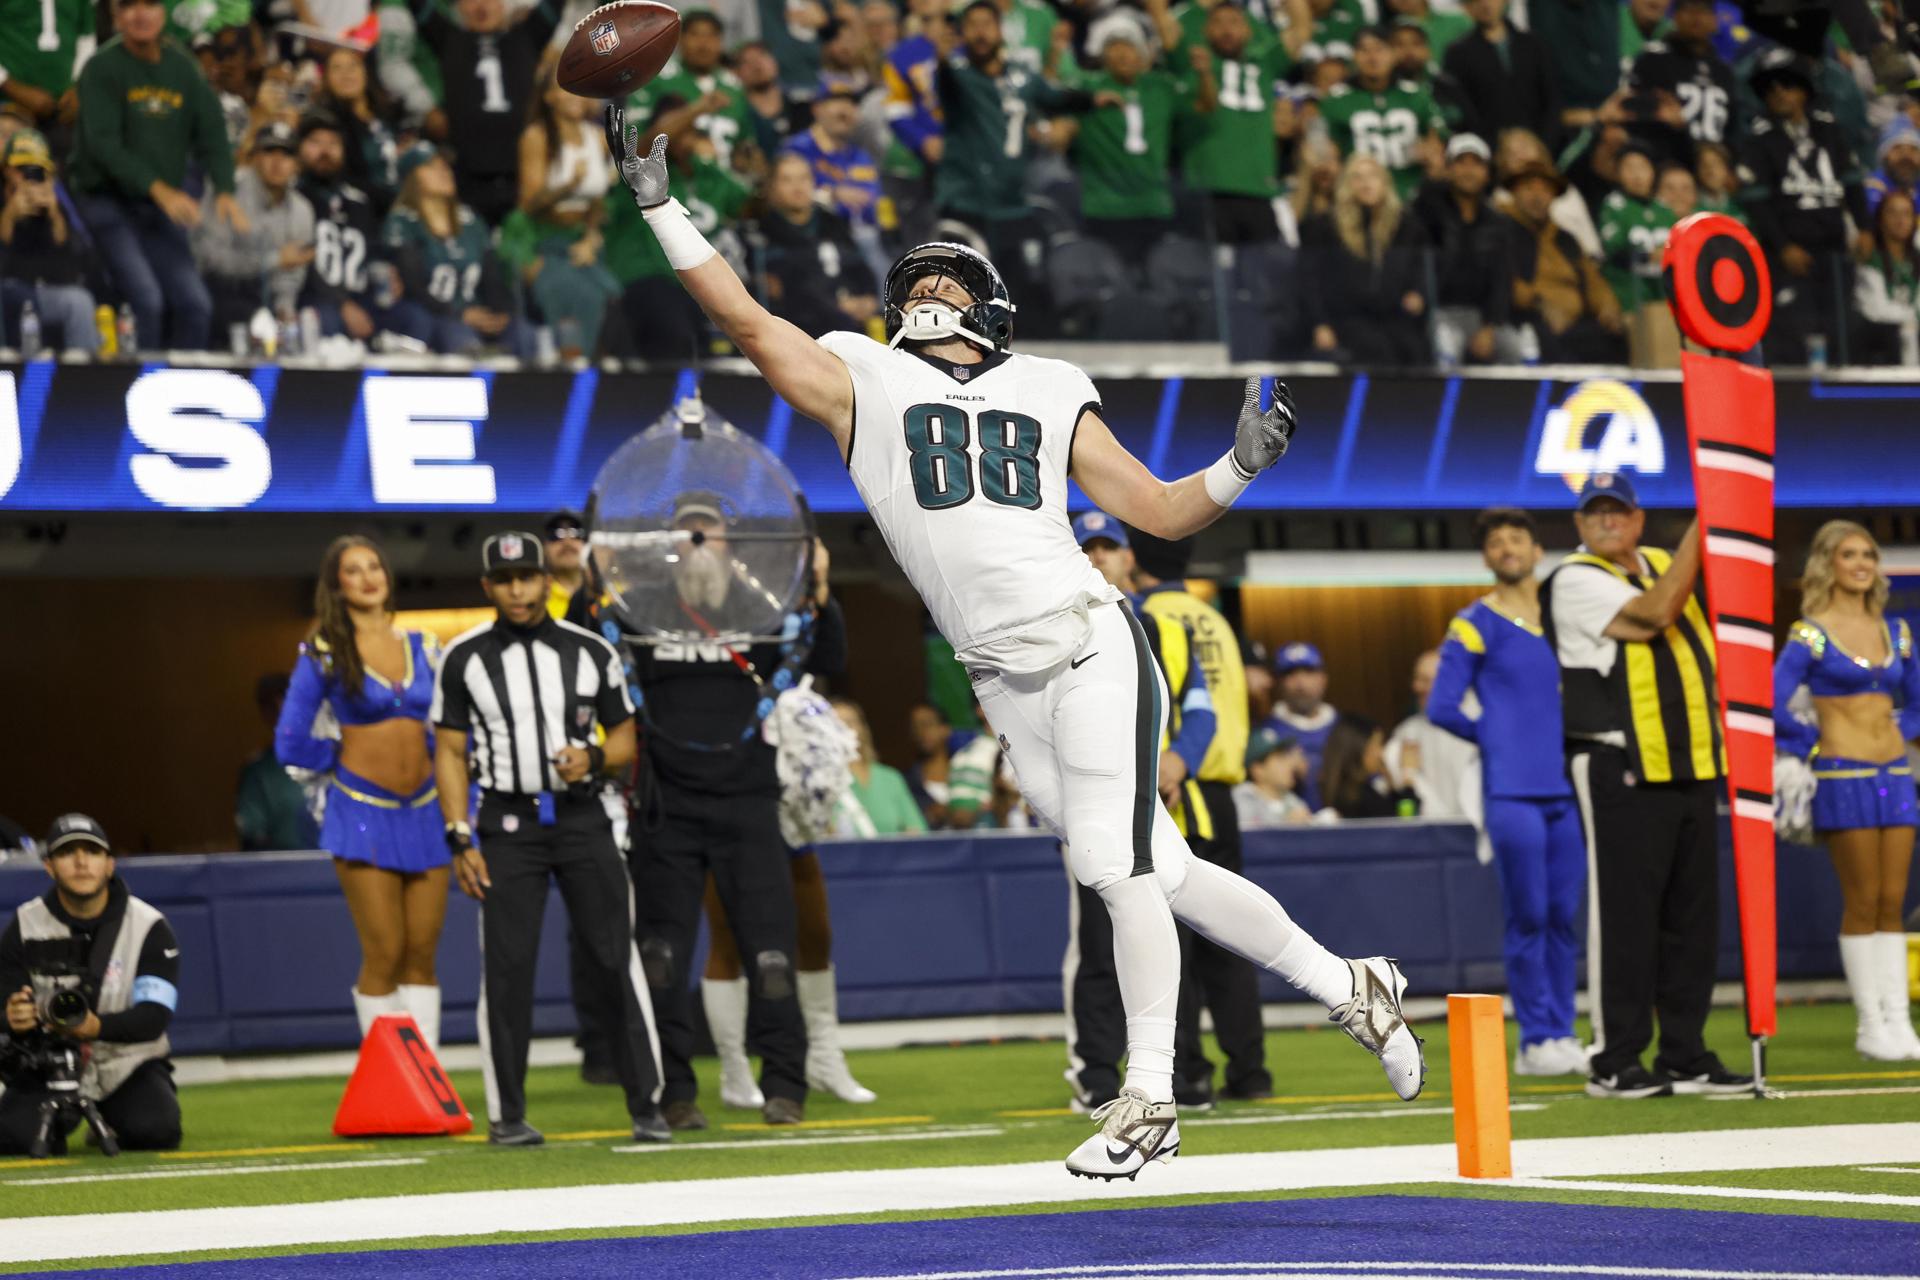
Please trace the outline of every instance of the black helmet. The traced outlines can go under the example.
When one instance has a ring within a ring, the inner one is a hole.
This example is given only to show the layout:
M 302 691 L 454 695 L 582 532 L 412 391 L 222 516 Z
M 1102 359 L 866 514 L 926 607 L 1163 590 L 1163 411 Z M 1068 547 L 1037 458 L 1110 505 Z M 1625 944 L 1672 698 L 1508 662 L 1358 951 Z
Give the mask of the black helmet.
M 999 350 L 1006 350 L 1011 340 L 1013 305 L 1001 275 L 987 258 L 963 244 L 933 241 L 906 252 L 887 273 L 883 294 L 885 330 L 890 343 L 904 324 L 907 295 L 913 283 L 924 276 L 949 275 L 964 287 L 975 301 L 962 312 L 964 326 Z

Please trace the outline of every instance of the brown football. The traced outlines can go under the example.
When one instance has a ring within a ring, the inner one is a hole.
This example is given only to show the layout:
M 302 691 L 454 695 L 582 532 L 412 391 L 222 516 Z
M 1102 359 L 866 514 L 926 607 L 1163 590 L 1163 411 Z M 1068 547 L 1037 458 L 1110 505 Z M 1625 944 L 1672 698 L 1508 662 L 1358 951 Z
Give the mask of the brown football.
M 593 10 L 577 23 L 562 53 L 557 71 L 558 84 L 569 92 L 586 98 L 607 99 L 625 96 L 652 80 L 675 52 L 681 25 L 678 10 L 656 0 L 618 0 Z

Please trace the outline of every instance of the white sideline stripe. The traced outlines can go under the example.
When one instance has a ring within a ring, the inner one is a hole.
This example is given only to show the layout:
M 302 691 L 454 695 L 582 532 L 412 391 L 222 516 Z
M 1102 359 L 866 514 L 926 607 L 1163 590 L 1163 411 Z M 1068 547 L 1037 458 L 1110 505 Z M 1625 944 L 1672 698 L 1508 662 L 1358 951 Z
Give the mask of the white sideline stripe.
M 1772 548 L 1729 537 L 1719 536 L 1710 536 L 1706 539 L 1707 549 L 1717 554 L 1743 559 L 1770 567 L 1776 562 Z
M 1920 1175 L 1920 1167 L 1884 1166 L 1861 1166 L 1855 1170 L 1858 1172 Z
M 637 1143 L 615 1146 L 609 1149 L 616 1154 L 643 1154 L 681 1152 L 712 1152 L 733 1150 L 885 1142 L 924 1141 L 963 1137 L 1003 1135 L 1006 1130 L 995 1126 L 969 1126 L 918 1131 L 809 1137 L 773 1138 L 687 1143 Z
M 1862 1205 L 1920 1207 L 1920 1196 L 1875 1194 L 1791 1189 L 1771 1189 L 1634 1182 L 1573 1180 L 1537 1178 L 1515 1178 L 1506 1186 L 1561 1191 L 1580 1190 L 1674 1196 L 1691 1196 L 1738 1199 L 1808 1201 Z
M 1451 1115 L 1455 1110 L 1451 1106 L 1383 1108 L 1372 1110 L 1348 1110 L 1307 1113 L 1287 1113 L 1221 1117 L 1201 1116 L 1191 1119 L 1182 1119 L 1181 1124 L 1186 1127 L 1251 1125 L 1329 1121 L 1392 1119 L 1403 1117 Z M 1515 1112 L 1533 1112 L 1547 1109 L 1546 1103 L 1515 1103 L 1508 1108 Z
M 51 1176 L 0 1180 L 0 1192 L 12 1187 L 99 1183 L 139 1180 L 250 1175 L 308 1171 L 420 1165 L 428 1162 L 422 1157 L 406 1157 L 315 1162 L 287 1162 L 257 1165 L 154 1169 L 133 1172 Z
M 1597 1264 L 1548 1264 L 1397 1261 L 1334 1261 L 1304 1262 L 1264 1261 L 1240 1262 L 1110 1264 L 1040 1268 L 914 1273 L 912 1280 L 1015 1280 L 1020 1277 L 1077 1275 L 1093 1277 L 1178 1272 L 1184 1277 L 1200 1267 L 1207 1271 L 1318 1273 L 1364 1274 L 1377 1271 L 1400 1273 L 1425 1268 L 1438 1272 L 1513 1273 L 1528 1275 L 1592 1275 L 1622 1277 L 1662 1277 L 1674 1280 L 1920 1280 L 1920 1277 L 1867 1274 L 1772 1272 L 1633 1267 Z M 850 1280 L 892 1280 L 886 1277 L 857 1277 Z
M 1724 622 L 1720 622 L 1715 625 L 1716 638 L 1720 643 L 1744 646 L 1763 650 L 1770 654 L 1773 650 L 1773 639 L 1770 633 L 1762 630 Z
M 1069 1178 L 1058 1160 L 998 1165 L 857 1171 L 372 1197 L 340 1201 L 18 1218 L 0 1230 L 0 1263 L 416 1239 L 425 1231 L 449 1237 L 573 1230 L 608 1231 L 719 1222 L 978 1209 L 999 1206 L 1099 1202 L 1118 1205 L 1150 1197 L 1438 1183 L 1462 1185 L 1453 1143 L 1183 1157 L 1144 1182 L 1109 1182 L 1090 1187 Z M 1514 1165 L 1532 1177 L 1620 1176 L 1839 1166 L 1909 1160 L 1920 1147 L 1920 1123 L 1809 1126 L 1528 1140 L 1513 1144 Z

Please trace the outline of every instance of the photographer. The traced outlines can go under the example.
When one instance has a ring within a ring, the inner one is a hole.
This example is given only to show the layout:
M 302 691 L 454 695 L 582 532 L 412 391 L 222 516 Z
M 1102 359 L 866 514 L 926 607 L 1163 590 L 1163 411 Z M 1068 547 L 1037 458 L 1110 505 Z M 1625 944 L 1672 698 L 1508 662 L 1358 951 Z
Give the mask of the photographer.
M 0 1098 L 0 1152 L 25 1153 L 32 1149 L 44 1106 L 55 1100 L 47 1065 L 75 1048 L 80 1100 L 96 1104 L 124 1149 L 174 1150 L 181 1141 L 180 1113 L 165 1034 L 177 1003 L 179 943 L 161 912 L 130 894 L 118 876 L 106 833 L 91 817 L 70 813 L 56 820 L 46 839 L 43 858 L 55 886 L 42 897 L 23 904 L 0 938 L 0 988 L 12 993 L 7 997 L 7 1091 Z M 63 1109 L 57 1115 L 44 1154 L 61 1154 L 80 1113 Z M 85 998 L 86 1011 L 73 1022 L 64 1017 L 72 992 Z

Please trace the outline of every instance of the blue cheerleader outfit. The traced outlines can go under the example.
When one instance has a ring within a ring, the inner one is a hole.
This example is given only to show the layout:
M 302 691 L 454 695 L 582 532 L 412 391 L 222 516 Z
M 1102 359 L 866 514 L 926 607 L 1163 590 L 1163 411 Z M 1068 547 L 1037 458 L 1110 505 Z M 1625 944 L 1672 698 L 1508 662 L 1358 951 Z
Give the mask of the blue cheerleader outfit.
M 1895 700 L 1900 737 L 1908 742 L 1920 736 L 1920 656 L 1916 656 L 1911 630 L 1904 618 L 1886 622 L 1889 658 L 1877 664 L 1847 651 L 1819 625 L 1804 619 L 1796 622 L 1774 666 L 1774 715 L 1778 748 L 1811 761 L 1817 785 L 1813 803 L 1813 824 L 1816 832 L 1917 825 L 1916 789 L 1912 770 L 1904 756 L 1884 763 L 1818 756 L 1819 730 L 1794 719 L 1787 706 L 1795 691 L 1804 685 L 1814 697 L 1843 697 L 1871 693 L 1883 693 Z
M 319 837 L 320 846 L 337 858 L 403 873 L 416 873 L 448 865 L 451 859 L 445 843 L 435 784 L 430 779 L 411 795 L 399 795 L 338 765 L 338 739 L 327 731 L 332 725 L 366 725 L 400 717 L 428 723 L 428 752 L 432 753 L 431 711 L 439 653 L 437 642 L 427 632 L 407 632 L 407 667 L 398 686 L 367 669 L 360 693 L 349 693 L 335 673 L 333 654 L 320 636 L 303 643 L 275 731 L 275 755 L 297 777 L 326 776 L 326 796 Z

